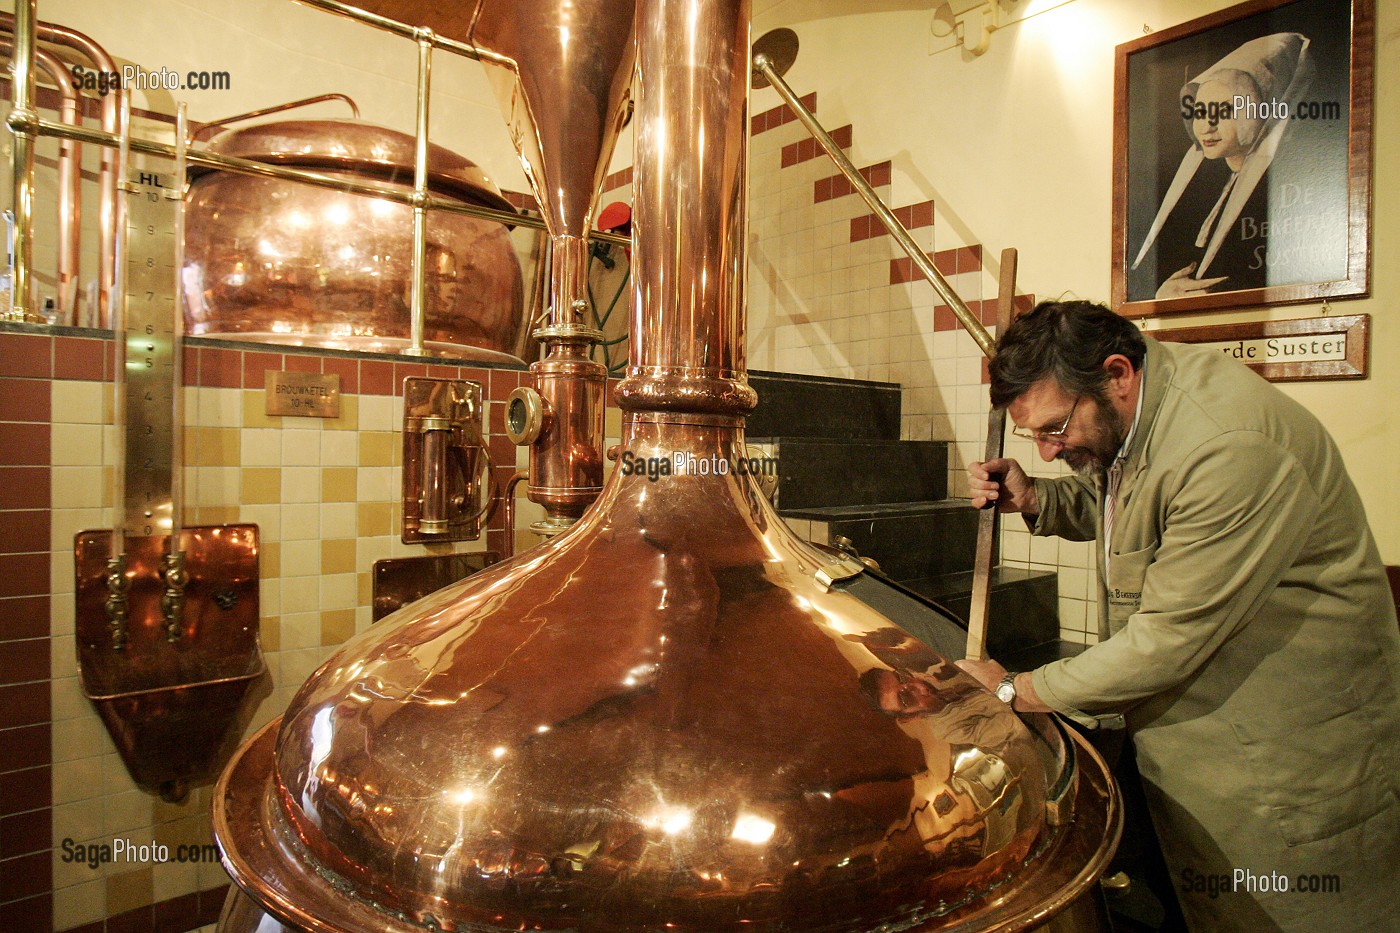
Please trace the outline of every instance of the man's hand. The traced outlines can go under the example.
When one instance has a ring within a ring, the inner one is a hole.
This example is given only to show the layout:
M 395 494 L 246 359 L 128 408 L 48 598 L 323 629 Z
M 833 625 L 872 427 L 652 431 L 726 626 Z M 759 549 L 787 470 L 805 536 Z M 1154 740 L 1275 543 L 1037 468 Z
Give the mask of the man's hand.
M 975 679 L 987 690 L 994 693 L 1007 672 L 1003 666 L 994 660 L 959 660 L 954 664 Z M 1034 688 L 1032 676 L 1030 672 L 1021 672 L 1016 675 L 1014 683 L 1017 695 L 1012 707 L 1019 712 L 1053 712 L 1052 708 L 1042 702 Z
M 1040 511 L 1033 482 L 1015 459 L 1000 458 L 983 462 L 974 462 L 968 466 L 969 484 L 973 507 L 981 509 L 988 501 L 995 501 L 998 512 L 1005 513 L 1017 512 L 1031 516 L 1038 515 Z M 1002 477 L 1000 482 L 993 481 L 991 476 L 994 472 Z

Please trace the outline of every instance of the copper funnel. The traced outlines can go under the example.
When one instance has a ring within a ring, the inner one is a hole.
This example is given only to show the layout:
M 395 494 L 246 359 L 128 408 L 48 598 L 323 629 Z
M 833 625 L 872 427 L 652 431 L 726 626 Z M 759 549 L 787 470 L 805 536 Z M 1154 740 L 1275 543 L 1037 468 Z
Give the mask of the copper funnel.
M 514 65 L 487 58 L 482 60 L 554 246 L 551 306 L 556 324 L 567 321 L 575 302 L 586 298 L 586 233 L 591 229 L 608 164 L 625 118 L 637 47 L 633 38 L 634 0 L 477 0 L 468 40 Z
M 633 325 L 629 374 L 617 391 L 625 413 L 621 456 L 668 467 L 613 472 L 598 502 L 566 534 L 398 611 L 344 646 L 301 689 L 284 716 L 244 745 L 216 792 L 215 831 L 236 885 L 220 928 L 226 933 L 285 928 L 322 933 L 542 930 L 594 933 L 1030 929 L 1083 901 L 1117 842 L 1117 799 L 1100 761 L 1042 716 L 1020 718 L 905 627 L 952 647 L 963 637 L 949 617 L 868 573 L 860 562 L 805 544 L 777 517 L 753 478 L 734 469 L 744 452 L 743 417 L 756 401 L 744 370 L 745 159 L 750 5 L 744 0 L 640 0 Z

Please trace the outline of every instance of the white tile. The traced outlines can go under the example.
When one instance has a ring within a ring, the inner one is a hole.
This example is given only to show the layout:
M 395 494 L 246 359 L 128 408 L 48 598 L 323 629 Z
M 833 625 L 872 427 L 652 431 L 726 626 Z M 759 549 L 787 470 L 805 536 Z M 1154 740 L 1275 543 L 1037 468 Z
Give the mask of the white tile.
M 280 466 L 282 462 L 281 430 L 273 428 L 244 428 L 241 433 L 242 466 Z
M 282 537 L 283 541 L 303 541 L 323 537 L 320 525 L 323 506 L 316 502 L 307 503 L 287 504 L 280 507 L 280 520 L 283 531 Z
M 314 576 L 300 576 L 283 579 L 282 584 L 282 594 L 281 598 L 283 614 L 315 611 L 319 609 L 319 591 L 318 578 Z
M 322 432 L 305 429 L 283 429 L 282 434 L 282 465 L 287 466 L 319 466 L 321 459 L 320 455 L 321 449 L 320 441 Z M 353 438 L 353 432 L 328 432 L 345 434 Z
M 357 582 L 355 573 L 346 573 L 342 574 L 328 574 L 320 577 L 320 609 L 329 610 L 354 608 L 357 602 Z

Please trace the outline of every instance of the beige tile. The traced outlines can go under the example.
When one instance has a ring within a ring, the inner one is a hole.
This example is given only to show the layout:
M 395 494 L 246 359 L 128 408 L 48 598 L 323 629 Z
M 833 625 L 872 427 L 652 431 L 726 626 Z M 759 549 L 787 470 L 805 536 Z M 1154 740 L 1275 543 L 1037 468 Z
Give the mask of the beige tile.
M 52 717 L 55 729 L 70 721 L 93 719 L 94 713 L 92 706 L 83 694 L 79 682 L 76 677 L 52 681 L 51 688 Z M 88 757 L 93 754 L 92 747 L 88 747 L 84 755 L 76 757 Z
M 272 504 L 281 502 L 281 489 L 282 481 L 280 468 L 255 467 L 249 468 L 244 467 L 241 471 L 242 488 L 240 501 L 250 504 Z
M 51 501 L 54 508 L 101 508 L 104 503 L 104 483 L 105 473 L 101 466 L 55 466 L 51 472 Z
M 324 573 L 319 578 L 319 605 L 322 610 L 353 609 L 357 602 L 355 573 L 346 573 L 334 574 Z
M 357 541 L 351 537 L 341 539 L 325 539 L 321 541 L 321 572 L 331 574 L 354 573 L 356 566 Z
M 397 436 L 393 433 L 381 431 L 369 431 L 359 433 L 359 466 L 389 466 L 393 464 Z
M 243 393 L 241 389 L 228 388 L 200 387 L 198 391 L 198 422 L 205 425 L 229 428 L 240 428 L 243 424 Z
M 265 617 L 275 617 L 281 612 L 281 579 L 261 579 L 259 583 L 259 594 L 260 614 Z
M 50 383 L 51 391 L 50 400 L 53 423 L 74 423 L 99 424 L 103 422 L 104 412 L 109 409 L 111 392 L 103 390 L 106 384 L 82 381 L 55 380 Z
M 339 609 L 321 612 L 321 644 L 325 646 L 338 646 L 355 634 L 356 626 L 355 609 Z
M 320 464 L 324 467 L 352 467 L 357 465 L 358 459 L 359 436 L 358 432 L 324 431 L 319 434 L 320 452 Z
M 340 502 L 345 503 L 357 501 L 357 475 L 359 471 L 354 467 L 321 467 L 322 489 L 321 502 Z
M 55 805 L 90 799 L 100 795 L 102 788 L 102 761 L 100 757 L 90 757 L 70 762 L 63 767 L 53 771 L 53 800 Z
M 51 427 L 51 448 L 50 461 L 53 465 L 74 466 L 91 466 L 102 449 L 102 426 L 98 424 L 76 424 L 56 422 Z
M 353 538 L 357 536 L 357 505 L 353 502 L 344 502 L 340 503 L 325 503 L 320 508 L 321 535 L 325 538 Z
M 282 505 L 281 514 L 282 539 L 289 541 L 294 540 L 317 539 L 321 537 L 320 518 L 321 506 L 315 502 Z
M 100 877 L 77 884 L 60 888 L 57 884 L 57 871 L 60 866 L 56 864 L 53 917 L 54 929 L 65 930 L 103 920 L 106 915 L 106 881 Z M 77 866 L 84 879 L 91 878 L 93 873 L 84 866 Z M 73 869 L 78 863 L 61 866 L 66 869 Z M 56 861 L 59 853 L 55 853 Z
M 131 790 L 104 798 L 104 827 L 107 834 L 113 836 L 123 836 L 135 829 L 152 826 L 153 820 L 152 796 L 144 791 Z
M 242 460 L 242 466 L 281 466 L 281 457 L 280 430 L 272 428 L 245 428 L 240 431 Z
M 243 478 L 239 466 L 203 466 L 196 469 L 192 487 L 187 490 L 187 498 L 192 499 L 200 509 L 236 506 L 240 502 L 243 492 L 241 486 Z
M 286 541 L 282 543 L 282 559 L 281 568 L 284 581 L 291 578 L 317 575 L 321 573 L 320 558 L 321 554 L 320 541 L 313 539 L 308 540 Z M 286 611 L 284 591 L 284 611 Z
M 284 651 L 316 647 L 322 644 L 321 629 L 321 613 L 317 611 L 300 611 L 283 614 L 281 621 L 281 647 Z
M 320 432 L 303 428 L 287 428 L 282 431 L 282 466 L 320 466 Z
M 57 680 L 77 676 L 76 651 L 76 641 L 75 636 L 69 635 L 55 636 L 50 639 L 50 660 L 51 678 Z
M 155 903 L 160 903 L 198 890 L 197 883 L 197 865 L 192 863 L 169 862 L 153 866 L 153 896 Z
M 367 395 L 358 397 L 359 417 L 360 427 L 366 432 L 395 432 L 399 426 L 394 419 L 393 399 L 389 396 Z
M 101 840 L 105 839 L 104 818 L 105 798 L 98 795 L 85 800 L 53 807 L 51 828 L 53 844 L 61 848 L 63 839 L 70 839 L 80 842 L 96 839 Z M 75 884 L 93 875 L 84 863 L 84 871 L 71 873 L 64 880 L 69 884 Z
M 320 419 L 323 430 L 344 431 L 357 431 L 359 427 L 359 419 L 358 415 L 359 397 L 351 395 L 341 396 L 341 412 L 339 418 Z
M 244 504 L 241 509 L 241 516 L 243 521 L 256 524 L 258 528 L 260 542 L 274 542 L 280 540 L 281 518 L 281 508 L 276 505 L 252 505 Z
M 52 753 L 55 764 L 78 760 L 92 755 L 92 749 L 101 743 L 104 726 L 96 716 L 90 713 L 87 717 L 57 721 L 53 723 L 52 740 Z
M 106 906 L 109 917 L 151 904 L 153 900 L 153 889 L 152 867 L 148 865 L 118 874 L 109 876 L 106 880 Z
M 371 604 L 373 599 L 373 578 L 372 573 L 366 572 L 361 572 L 356 574 L 357 595 L 357 603 L 361 606 L 366 606 Z
M 392 502 L 398 498 L 399 491 L 396 482 L 399 478 L 395 469 L 391 467 L 362 467 L 357 472 L 356 502 Z
M 282 581 L 282 609 L 284 622 L 292 614 L 319 611 L 320 590 L 318 577 L 313 576 L 288 577 Z

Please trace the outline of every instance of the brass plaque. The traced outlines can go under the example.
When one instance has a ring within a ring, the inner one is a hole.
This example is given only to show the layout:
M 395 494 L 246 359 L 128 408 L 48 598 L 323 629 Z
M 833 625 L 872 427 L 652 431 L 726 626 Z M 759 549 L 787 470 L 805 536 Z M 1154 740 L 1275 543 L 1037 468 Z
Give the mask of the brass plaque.
M 267 416 L 294 416 L 332 418 L 340 418 L 340 378 L 338 374 L 326 374 L 267 370 L 265 374 L 266 412 Z

